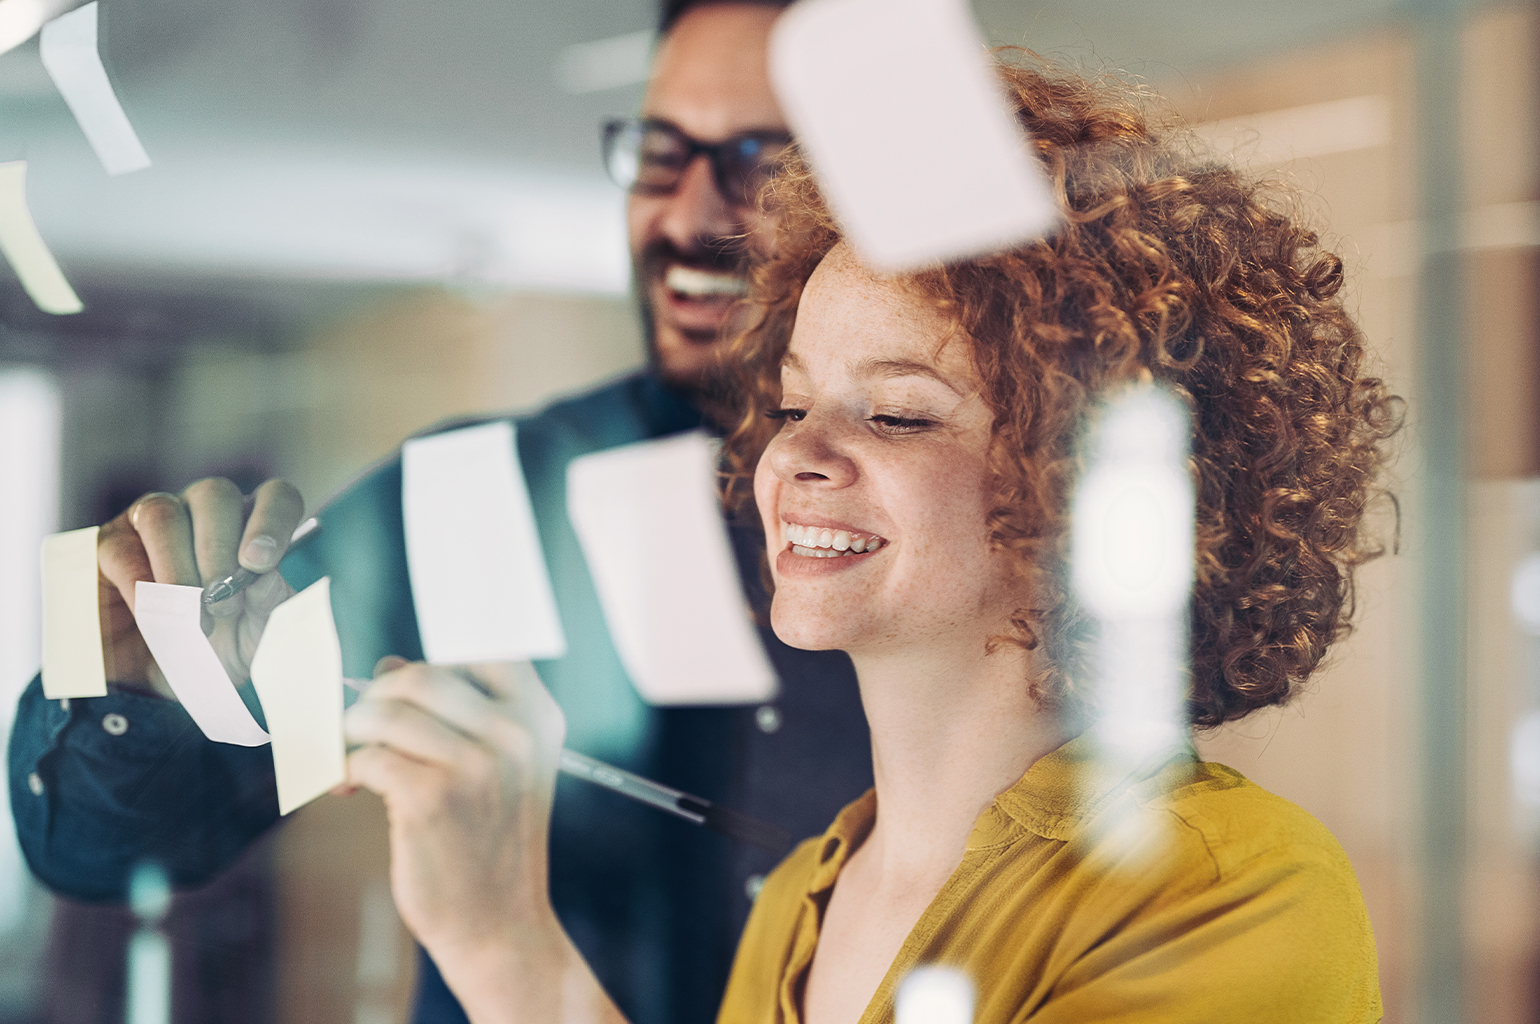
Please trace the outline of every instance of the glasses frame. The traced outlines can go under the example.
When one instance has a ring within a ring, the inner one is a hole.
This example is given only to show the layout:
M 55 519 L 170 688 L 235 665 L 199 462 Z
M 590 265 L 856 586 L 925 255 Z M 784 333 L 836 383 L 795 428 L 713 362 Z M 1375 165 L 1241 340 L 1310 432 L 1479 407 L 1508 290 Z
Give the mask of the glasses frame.
M 773 129 L 756 130 L 739 133 L 717 143 L 708 143 L 695 138 L 668 121 L 652 118 L 616 118 L 605 122 L 602 130 L 601 153 L 607 173 L 616 184 L 629 192 L 641 195 L 669 195 L 675 191 L 690 167 L 699 156 L 705 155 L 711 164 L 713 182 L 720 196 L 732 206 L 742 208 L 753 205 L 754 198 L 746 194 L 738 199 L 729 178 L 728 161 L 734 157 L 734 150 L 748 140 L 785 148 L 794 141 L 789 133 Z M 645 186 L 640 184 L 640 164 L 639 159 L 636 177 L 628 182 L 616 169 L 614 160 L 624 133 L 635 132 L 638 138 L 638 153 L 641 138 L 649 131 L 662 131 L 682 144 L 685 155 L 673 184 Z M 759 161 L 761 166 L 773 163 L 772 159 Z

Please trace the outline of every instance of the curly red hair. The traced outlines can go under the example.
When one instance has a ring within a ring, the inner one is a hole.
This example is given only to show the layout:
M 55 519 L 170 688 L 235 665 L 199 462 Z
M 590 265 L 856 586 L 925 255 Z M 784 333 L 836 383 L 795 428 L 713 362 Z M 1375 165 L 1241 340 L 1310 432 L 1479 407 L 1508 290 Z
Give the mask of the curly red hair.
M 1320 247 L 1317 234 L 1283 209 L 1291 196 L 1200 154 L 1189 132 L 1153 122 L 1144 92 L 1114 80 L 1091 80 L 1020 51 L 998 70 L 1061 205 L 1064 223 L 1051 237 L 1010 251 L 936 267 L 905 278 L 914 292 L 947 313 L 967 340 L 986 400 L 994 413 L 992 538 L 1031 580 L 1038 607 L 1017 612 L 1010 641 L 1045 653 L 1029 684 L 1048 705 L 1077 704 L 1085 666 L 1087 622 L 1067 590 L 1068 499 L 1082 467 L 1078 447 L 1088 413 L 1107 389 L 1153 376 L 1188 403 L 1193 417 L 1191 469 L 1197 496 L 1196 575 L 1191 601 L 1191 721 L 1209 727 L 1288 700 L 1350 627 L 1354 567 L 1381 552 L 1363 523 L 1400 417 L 1400 402 L 1368 370 L 1363 336 L 1341 303 L 1342 262 Z M 795 153 L 761 199 L 779 218 L 774 256 L 754 270 L 748 325 L 729 341 L 726 364 L 735 379 L 736 427 L 728 442 L 728 493 L 746 501 L 754 465 L 777 426 L 761 414 L 779 405 L 779 372 L 804 284 L 841 235 L 807 166 Z

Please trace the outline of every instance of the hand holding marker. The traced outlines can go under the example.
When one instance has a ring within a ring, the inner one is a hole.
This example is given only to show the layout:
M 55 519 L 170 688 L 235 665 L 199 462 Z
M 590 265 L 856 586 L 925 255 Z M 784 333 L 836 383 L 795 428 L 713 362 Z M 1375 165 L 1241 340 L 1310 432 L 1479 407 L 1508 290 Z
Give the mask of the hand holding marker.
M 786 852 L 791 846 L 790 836 L 778 827 L 625 771 L 571 750 L 563 749 L 560 754 L 559 771 L 672 814 L 729 838 L 778 854 Z M 264 575 L 240 566 L 234 572 L 209 584 L 204 590 L 202 601 L 205 607 L 231 599 Z M 320 520 L 311 516 L 294 532 L 293 542 L 318 530 Z M 349 680 L 349 686 L 361 691 L 368 683 Z

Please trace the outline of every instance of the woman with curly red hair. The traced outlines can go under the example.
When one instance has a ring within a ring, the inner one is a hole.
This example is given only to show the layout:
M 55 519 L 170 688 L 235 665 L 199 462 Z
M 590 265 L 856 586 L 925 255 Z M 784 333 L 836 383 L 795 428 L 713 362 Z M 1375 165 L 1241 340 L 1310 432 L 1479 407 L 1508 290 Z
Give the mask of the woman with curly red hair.
M 1099 772 L 1083 723 L 1094 713 L 1084 653 L 1088 625 L 1065 584 L 1069 508 L 1084 426 L 1101 396 L 1157 381 L 1189 406 L 1197 514 L 1188 707 L 1193 723 L 1213 726 L 1292 697 L 1348 627 L 1354 567 L 1375 552 L 1362 527 L 1397 414 L 1396 400 L 1367 371 L 1362 337 L 1338 300 L 1342 265 L 1276 200 L 1234 169 L 1198 159 L 1183 134 L 1154 126 L 1135 92 L 1024 60 L 1000 71 L 1063 207 L 1064 225 L 1048 240 L 895 278 L 870 271 L 844 242 L 809 170 L 793 157 L 767 197 L 779 220 L 776 254 L 754 275 L 752 323 L 731 346 L 740 424 L 728 444 L 730 494 L 754 502 L 766 530 L 772 626 L 790 645 L 850 652 L 871 728 L 876 787 L 777 867 L 756 901 L 722 1008 L 723 1023 L 874 1024 L 892 1019 L 895 987 L 912 966 L 938 962 L 964 971 L 976 987 L 976 1022 L 1368 1022 L 1381 1015 L 1373 940 L 1352 868 L 1331 835 L 1305 812 L 1186 749 L 1118 776 Z M 379 699 L 411 702 L 500 753 L 472 759 L 427 820 L 391 813 L 397 903 L 476 1021 L 610 1019 L 618 1016 L 557 924 L 544 891 L 544 835 L 561 722 L 537 684 L 489 669 L 482 675 L 498 698 L 479 708 L 446 671 L 414 666 L 385 677 L 353 715 L 353 779 L 402 800 L 401 735 L 366 710 Z M 418 755 L 460 771 L 442 732 Z

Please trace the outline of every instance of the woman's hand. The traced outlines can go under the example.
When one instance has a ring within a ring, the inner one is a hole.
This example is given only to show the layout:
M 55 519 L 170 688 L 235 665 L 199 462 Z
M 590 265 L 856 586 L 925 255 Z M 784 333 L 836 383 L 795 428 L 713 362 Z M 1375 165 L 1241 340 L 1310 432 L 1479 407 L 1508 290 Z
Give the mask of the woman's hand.
M 229 480 L 210 478 L 194 483 L 179 494 L 147 493 L 102 528 L 98 536 L 99 606 L 108 679 L 117 684 L 145 687 L 171 699 L 176 698 L 154 664 L 133 617 L 137 581 L 202 586 L 232 573 L 238 565 L 265 575 L 241 593 L 208 607 L 203 628 L 232 681 L 242 685 L 249 677 L 249 666 L 271 610 L 295 593 L 275 570 L 304 512 L 300 492 L 283 480 L 268 480 L 247 497 Z
M 619 1017 L 562 929 L 548 900 L 548 831 L 558 763 L 566 726 L 561 712 L 528 663 L 502 663 L 452 669 L 385 658 L 377 668 L 377 680 L 345 717 L 349 780 L 383 796 L 389 817 L 392 888 L 403 921 L 430 953 L 474 1021 L 594 1021 Z

